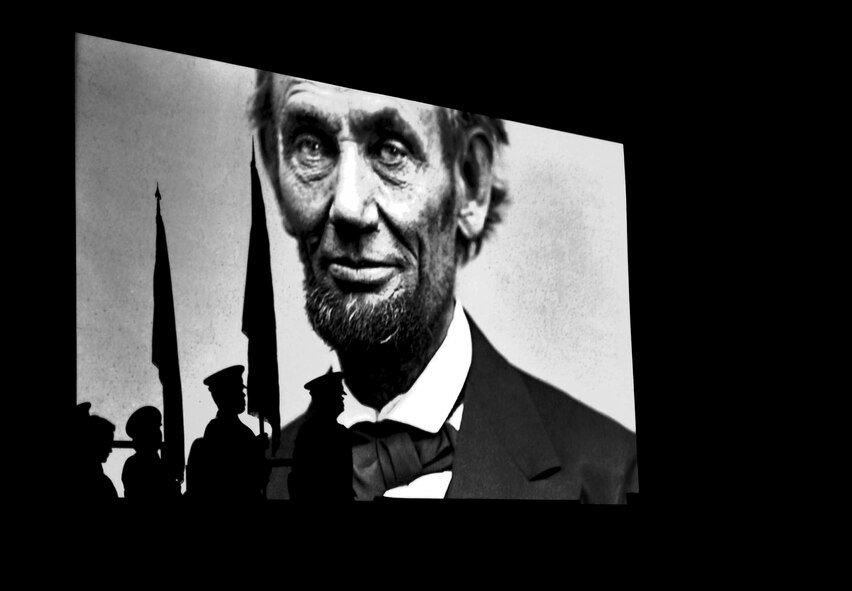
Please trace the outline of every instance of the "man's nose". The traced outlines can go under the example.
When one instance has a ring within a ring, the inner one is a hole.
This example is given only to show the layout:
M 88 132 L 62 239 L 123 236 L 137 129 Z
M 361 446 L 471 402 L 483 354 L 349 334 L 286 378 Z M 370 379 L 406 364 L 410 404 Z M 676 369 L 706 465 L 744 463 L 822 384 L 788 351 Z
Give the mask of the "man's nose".
M 344 226 L 355 227 L 362 231 L 370 231 L 376 228 L 378 224 L 378 211 L 375 201 L 374 188 L 370 182 L 369 165 L 359 151 L 358 146 L 355 142 L 347 141 L 342 144 L 333 197 L 329 216 L 332 222 L 337 226 Z

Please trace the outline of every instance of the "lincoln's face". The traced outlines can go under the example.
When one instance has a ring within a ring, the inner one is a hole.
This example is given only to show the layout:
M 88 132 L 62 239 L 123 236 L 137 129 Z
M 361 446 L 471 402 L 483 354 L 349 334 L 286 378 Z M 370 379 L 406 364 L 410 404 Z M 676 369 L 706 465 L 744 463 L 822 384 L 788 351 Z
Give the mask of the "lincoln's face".
M 444 161 L 438 107 L 309 81 L 279 77 L 274 82 L 273 98 L 276 146 L 273 176 L 286 230 L 297 239 L 305 273 L 308 314 L 317 332 L 336 349 L 391 342 L 430 327 L 451 303 L 456 267 L 455 243 L 458 208 L 451 170 Z

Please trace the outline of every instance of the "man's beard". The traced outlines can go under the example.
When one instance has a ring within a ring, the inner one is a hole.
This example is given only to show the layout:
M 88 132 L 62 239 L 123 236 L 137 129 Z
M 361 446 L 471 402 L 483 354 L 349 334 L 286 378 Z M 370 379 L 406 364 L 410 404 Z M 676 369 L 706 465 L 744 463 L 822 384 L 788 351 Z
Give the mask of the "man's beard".
M 341 354 L 354 353 L 386 353 L 393 351 L 404 357 L 416 355 L 431 344 L 442 314 L 452 302 L 454 289 L 454 269 L 441 269 L 437 277 L 421 272 L 417 285 L 412 289 L 398 289 L 386 298 L 367 302 L 358 297 L 358 293 L 343 293 L 320 281 L 309 264 L 305 264 L 304 286 L 306 298 L 306 311 L 311 325 L 324 342 Z
M 313 271 L 305 252 L 301 252 L 305 271 L 304 285 L 306 297 L 306 313 L 315 332 L 338 353 L 346 378 L 346 383 L 361 402 L 379 408 L 396 396 L 408 390 L 419 375 L 437 348 L 436 333 L 440 330 L 446 312 L 452 309 L 454 296 L 455 266 L 444 265 L 434 273 L 420 272 L 416 287 L 395 290 L 389 297 L 367 303 L 359 298 L 358 294 L 342 293 L 321 282 Z

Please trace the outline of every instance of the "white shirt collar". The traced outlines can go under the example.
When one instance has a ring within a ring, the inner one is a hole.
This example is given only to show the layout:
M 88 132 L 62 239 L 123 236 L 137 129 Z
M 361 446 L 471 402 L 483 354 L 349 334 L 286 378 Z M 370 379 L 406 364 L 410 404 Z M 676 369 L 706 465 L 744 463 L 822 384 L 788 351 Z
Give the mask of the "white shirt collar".
M 447 419 L 465 383 L 472 359 L 472 346 L 469 325 L 460 302 L 456 300 L 452 319 L 445 339 L 426 367 L 409 390 L 393 399 L 378 411 L 361 404 L 349 391 L 344 379 L 344 409 L 336 421 L 347 428 L 360 421 L 376 422 L 383 420 L 392 420 L 408 424 L 429 432 L 436 433 Z M 336 355 L 332 355 L 332 371 L 340 371 L 340 365 Z M 460 422 L 460 408 L 453 416 L 455 424 Z

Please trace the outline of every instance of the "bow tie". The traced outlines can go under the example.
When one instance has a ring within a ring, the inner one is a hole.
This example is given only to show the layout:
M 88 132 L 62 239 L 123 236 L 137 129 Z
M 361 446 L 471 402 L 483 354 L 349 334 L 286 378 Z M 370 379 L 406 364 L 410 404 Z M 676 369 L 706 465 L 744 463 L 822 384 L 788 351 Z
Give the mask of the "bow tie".
M 356 500 L 371 500 L 384 494 L 387 490 L 410 483 L 421 476 L 451 469 L 458 431 L 447 423 L 435 434 L 392 420 L 386 420 L 377 423 L 363 422 L 352 425 L 349 430 L 352 447 L 353 473 L 353 488 Z

